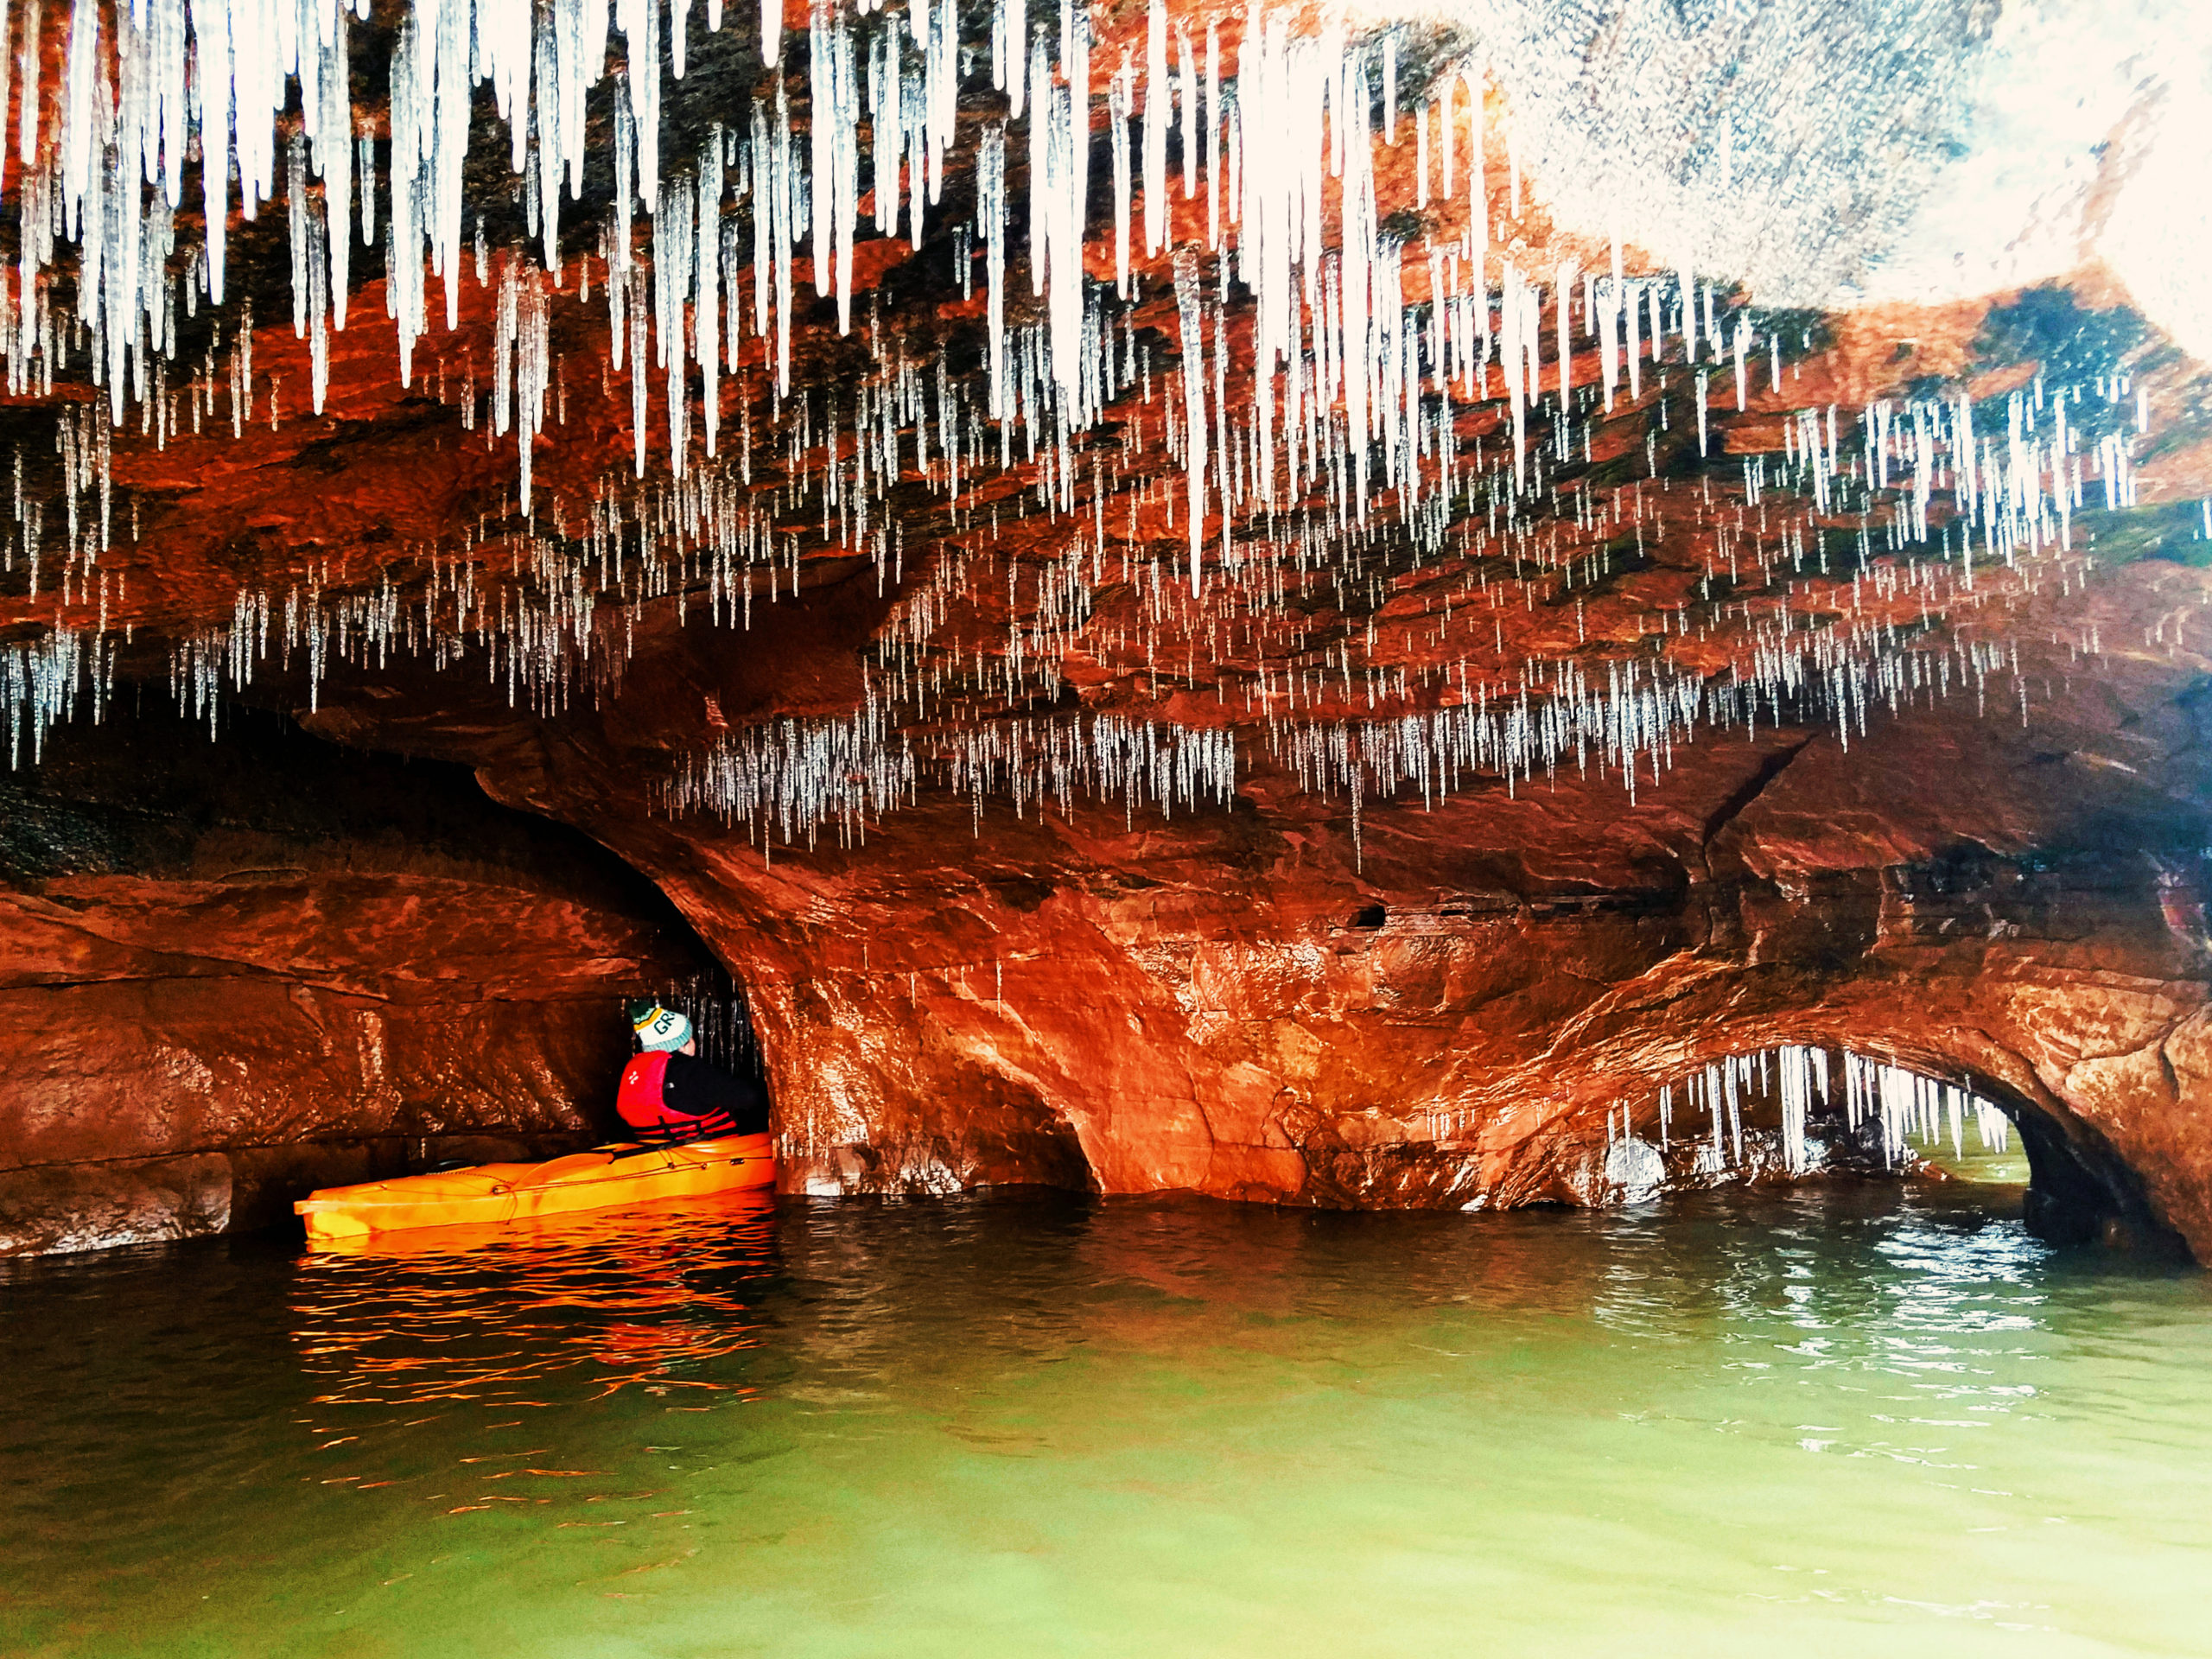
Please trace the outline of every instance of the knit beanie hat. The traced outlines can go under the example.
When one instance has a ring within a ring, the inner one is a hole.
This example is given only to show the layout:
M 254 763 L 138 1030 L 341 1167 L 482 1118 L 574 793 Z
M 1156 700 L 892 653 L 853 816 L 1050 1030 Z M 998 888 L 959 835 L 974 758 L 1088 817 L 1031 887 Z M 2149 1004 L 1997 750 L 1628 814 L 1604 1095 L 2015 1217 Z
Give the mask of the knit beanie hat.
M 626 1008 L 635 1034 L 645 1052 L 671 1052 L 681 1049 L 692 1035 L 690 1022 L 683 1014 L 664 1007 L 655 999 L 632 999 Z

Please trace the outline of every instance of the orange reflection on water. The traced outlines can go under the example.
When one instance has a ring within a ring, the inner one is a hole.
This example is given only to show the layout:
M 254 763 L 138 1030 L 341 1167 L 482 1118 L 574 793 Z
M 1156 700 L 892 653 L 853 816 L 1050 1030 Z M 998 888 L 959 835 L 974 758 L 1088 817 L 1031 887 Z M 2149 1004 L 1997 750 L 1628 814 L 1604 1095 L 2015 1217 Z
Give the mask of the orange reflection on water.
M 541 1404 L 550 1383 L 582 1384 L 586 1395 L 602 1396 L 629 1387 L 744 1391 L 739 1385 L 701 1373 L 715 1360 L 759 1343 L 758 1293 L 773 1256 L 773 1196 L 762 1190 L 499 1225 L 429 1229 L 315 1246 L 300 1262 L 294 1299 L 294 1337 L 305 1370 L 319 1389 L 315 1404 L 418 1405 L 448 1401 Z

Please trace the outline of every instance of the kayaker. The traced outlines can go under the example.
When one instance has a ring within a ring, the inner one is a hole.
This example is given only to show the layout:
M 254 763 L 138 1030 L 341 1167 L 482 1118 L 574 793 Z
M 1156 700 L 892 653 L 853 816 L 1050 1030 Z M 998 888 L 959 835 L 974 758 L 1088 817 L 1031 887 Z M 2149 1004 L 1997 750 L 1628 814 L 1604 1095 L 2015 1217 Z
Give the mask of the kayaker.
M 696 1037 L 687 1016 L 646 997 L 629 1001 L 626 1011 L 640 1050 L 623 1071 L 617 1096 L 617 1113 L 637 1140 L 652 1142 L 678 1142 L 766 1132 L 769 1125 L 766 1094 L 757 1082 L 734 1077 L 698 1058 Z

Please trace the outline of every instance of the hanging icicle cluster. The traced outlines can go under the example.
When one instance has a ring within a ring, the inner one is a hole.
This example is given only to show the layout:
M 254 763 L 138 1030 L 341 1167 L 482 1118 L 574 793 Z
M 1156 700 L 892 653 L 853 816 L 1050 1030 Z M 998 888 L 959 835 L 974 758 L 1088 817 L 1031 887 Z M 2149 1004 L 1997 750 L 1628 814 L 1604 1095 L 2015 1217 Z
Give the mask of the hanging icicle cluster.
M 1969 1091 L 1888 1064 L 1847 1052 L 1844 1056 L 1844 1105 L 1848 1126 L 1853 1129 L 1869 1120 L 1878 1124 L 1885 1156 L 1894 1164 L 1910 1155 L 1910 1141 L 1916 1139 L 1931 1150 L 1948 1138 L 1954 1157 L 1965 1155 L 1965 1123 L 1973 1122 L 1983 1151 L 2001 1154 L 2008 1149 L 2010 1124 L 1999 1108 Z
M 1237 760 L 1230 734 L 1100 715 L 1068 721 L 1003 723 L 918 738 L 892 734 L 879 705 L 849 721 L 785 719 L 729 735 L 682 764 L 664 794 L 671 810 L 708 810 L 728 822 L 742 821 L 765 851 L 776 843 L 815 845 L 820 831 L 834 826 L 842 846 L 864 842 L 869 821 L 913 798 L 922 766 L 938 771 L 953 791 L 971 799 L 979 828 L 985 798 L 1007 794 L 1019 812 L 1049 803 L 1065 812 L 1078 798 L 1119 802 L 1130 819 L 1143 806 L 1167 811 L 1224 805 L 1236 791 Z
M 2003 1154 L 2009 1147 L 2010 1123 L 2001 1109 L 1969 1090 L 1844 1050 L 1840 1055 L 1840 1090 L 1831 1074 L 1830 1051 L 1818 1046 L 1787 1045 L 1724 1057 L 1690 1073 L 1679 1090 L 1672 1082 L 1659 1089 L 1648 1137 L 1663 1158 L 1681 1147 L 1693 1154 L 1698 1173 L 1705 1179 L 1773 1160 L 1764 1146 L 1770 1140 L 1783 1173 L 1800 1175 L 1821 1167 L 1823 1148 L 1808 1135 L 1816 1115 L 1825 1114 L 1854 1136 L 1866 1123 L 1877 1125 L 1883 1160 L 1894 1168 L 1913 1156 L 1912 1138 L 1931 1151 L 1948 1138 L 1953 1157 L 1964 1157 L 1969 1122 L 1983 1152 Z M 1607 1144 L 1638 1138 L 1634 1109 L 1625 1104 L 1607 1110 Z M 1745 1128 L 1745 1115 L 1762 1104 L 1779 1116 L 1779 1134 Z
M 2011 393 L 1999 420 L 1961 397 L 1789 410 L 1777 452 L 1718 459 L 1710 423 L 1783 397 L 1785 332 L 1671 251 L 1665 269 L 1529 267 L 1492 233 L 1523 207 L 1516 129 L 1491 119 L 1492 70 L 1464 41 L 1408 81 L 1394 29 L 1358 35 L 1264 12 L 1195 30 L 1150 0 L 1138 44 L 1096 62 L 1088 7 L 1033 23 L 1020 0 L 995 0 L 986 54 L 964 43 L 957 4 L 810 9 L 801 74 L 767 6 L 757 93 L 666 156 L 665 84 L 686 73 L 689 12 L 645 1 L 409 0 L 393 35 L 386 129 L 356 111 L 349 31 L 369 19 L 366 0 L 154 0 L 116 11 L 76 0 L 52 88 L 35 8 L 20 22 L 19 268 L 0 305 L 12 390 L 43 393 L 79 372 L 107 393 L 57 422 L 58 488 L 17 478 L 6 563 L 60 601 L 35 641 L 0 645 L 0 687 L 19 764 L 56 721 L 102 709 L 132 627 L 115 546 L 112 449 L 131 403 L 154 444 L 281 416 L 243 300 L 212 325 L 201 361 L 178 368 L 178 309 L 226 302 L 230 181 L 245 214 L 285 194 L 296 334 L 310 341 L 312 409 L 324 407 L 331 333 L 346 327 L 353 235 L 382 249 L 400 374 L 518 451 L 517 502 L 444 545 L 240 592 L 228 623 L 167 640 L 179 702 L 206 720 L 273 652 L 315 701 L 334 663 L 467 662 L 543 715 L 617 685 L 648 605 L 749 629 L 754 606 L 798 598 L 809 560 L 864 560 L 893 607 L 870 650 L 866 704 L 847 719 L 725 738 L 668 797 L 793 836 L 857 832 L 934 768 L 965 796 L 1064 802 L 1079 794 L 1180 810 L 1225 799 L 1257 756 L 1351 807 L 1416 791 L 1429 806 L 1476 779 L 1517 791 L 1572 764 L 1618 772 L 1631 803 L 1695 736 L 1827 721 L 1847 744 L 1868 716 L 2005 675 L 2026 719 L 2018 648 L 1978 621 L 2045 588 L 2087 580 L 2071 523 L 2095 483 L 2107 511 L 2131 506 L 2149 405 L 2125 372 Z M 544 491 L 534 453 L 568 418 L 559 307 L 589 304 L 595 267 L 606 310 L 602 387 L 627 376 L 629 465 L 580 496 Z M 981 339 L 855 313 L 864 207 L 877 233 L 950 250 L 963 300 L 983 262 Z M 464 191 L 471 98 L 491 84 L 528 239 L 493 250 Z M 866 360 L 809 385 L 794 346 L 809 277 Z M 564 253 L 558 207 L 598 168 L 612 175 L 594 254 Z M 1680 601 L 1624 617 L 1612 577 L 1653 567 L 1682 573 Z M 476 283 L 490 362 L 436 347 Z M 1037 714 L 1104 672 L 1117 705 L 1071 723 Z M 185 247 L 174 219 L 191 164 L 205 180 L 207 240 Z M 1599 446 L 1645 463 L 1633 482 L 1594 483 Z M 1212 696 L 1216 724 L 1155 717 L 1175 696 Z M 946 178 L 974 168 L 974 219 L 947 219 Z M 1091 202 L 1094 159 L 1110 161 L 1112 204 Z M 1508 646 L 1508 609 L 1541 640 Z M 74 300 L 56 279 L 75 246 Z

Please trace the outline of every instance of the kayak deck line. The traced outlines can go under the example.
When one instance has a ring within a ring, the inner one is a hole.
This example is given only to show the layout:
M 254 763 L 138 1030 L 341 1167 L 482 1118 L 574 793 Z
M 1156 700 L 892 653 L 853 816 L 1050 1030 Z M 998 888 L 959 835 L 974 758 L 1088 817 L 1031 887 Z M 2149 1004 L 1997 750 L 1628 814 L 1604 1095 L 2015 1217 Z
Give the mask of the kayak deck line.
M 493 1223 L 596 1209 L 670 1197 L 696 1196 L 772 1185 L 776 1169 L 772 1138 L 761 1134 L 658 1147 L 618 1143 L 533 1165 L 497 1163 L 321 1190 L 294 1204 L 311 1239 L 327 1240 L 467 1223 Z

